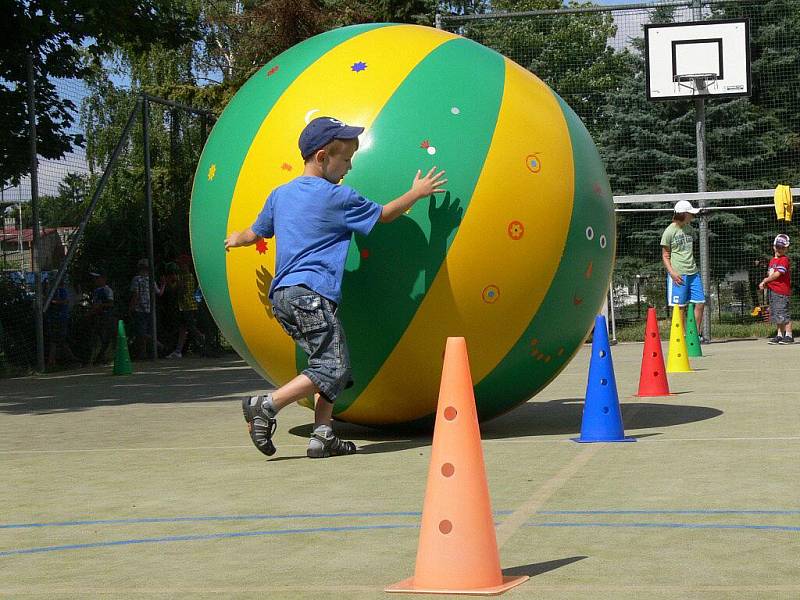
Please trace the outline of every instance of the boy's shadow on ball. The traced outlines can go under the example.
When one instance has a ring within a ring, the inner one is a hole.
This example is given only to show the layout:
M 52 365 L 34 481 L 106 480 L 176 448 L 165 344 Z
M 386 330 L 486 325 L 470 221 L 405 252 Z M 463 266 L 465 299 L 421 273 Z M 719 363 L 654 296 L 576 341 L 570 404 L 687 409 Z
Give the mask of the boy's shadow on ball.
M 355 386 L 342 394 L 342 401 L 351 402 L 366 386 L 393 350 L 411 322 L 444 261 L 447 254 L 448 243 L 455 234 L 463 215 L 460 198 L 452 199 L 448 191 L 439 202 L 433 195 L 429 198 L 427 210 L 428 221 L 421 224 L 408 216 L 401 217 L 388 226 L 377 225 L 369 236 L 355 236 L 355 251 L 349 256 L 342 287 L 342 302 L 338 313 L 347 335 Z

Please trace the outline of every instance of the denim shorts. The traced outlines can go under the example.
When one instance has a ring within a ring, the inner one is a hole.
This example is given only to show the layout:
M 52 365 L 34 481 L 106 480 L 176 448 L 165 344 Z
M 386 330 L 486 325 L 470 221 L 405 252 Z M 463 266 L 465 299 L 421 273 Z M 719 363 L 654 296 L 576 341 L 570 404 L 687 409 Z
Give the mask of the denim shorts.
M 341 323 L 336 315 L 337 305 L 328 299 L 303 286 L 291 286 L 274 290 L 272 300 L 272 312 L 286 333 L 292 337 L 308 357 L 308 367 L 303 372 L 318 387 L 323 398 L 330 402 L 334 402 L 337 396 L 345 389 L 352 386 L 349 352 Z
M 779 294 L 771 290 L 769 292 L 770 314 L 770 321 L 777 324 L 783 324 L 788 322 L 791 320 L 790 311 L 789 296 L 787 295 Z

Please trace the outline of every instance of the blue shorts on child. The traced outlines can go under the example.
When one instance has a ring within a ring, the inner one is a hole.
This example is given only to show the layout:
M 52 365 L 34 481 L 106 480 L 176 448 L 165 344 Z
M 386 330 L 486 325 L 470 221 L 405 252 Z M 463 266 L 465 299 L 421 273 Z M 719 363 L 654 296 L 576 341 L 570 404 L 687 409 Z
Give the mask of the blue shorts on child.
M 705 296 L 701 277 L 699 273 L 689 274 L 691 275 L 682 274 L 683 285 L 676 284 L 668 274 L 667 277 L 667 302 L 669 306 L 684 306 L 691 302 L 695 304 L 705 303 Z

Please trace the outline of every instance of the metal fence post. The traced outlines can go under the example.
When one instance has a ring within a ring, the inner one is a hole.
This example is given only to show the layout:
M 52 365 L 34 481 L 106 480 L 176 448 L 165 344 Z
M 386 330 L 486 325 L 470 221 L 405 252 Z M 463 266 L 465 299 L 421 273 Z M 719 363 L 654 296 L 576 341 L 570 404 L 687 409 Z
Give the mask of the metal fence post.
M 41 261 L 39 227 L 38 202 L 38 169 L 35 94 L 35 81 L 33 52 L 29 52 L 27 58 L 29 134 L 31 159 L 30 170 L 30 183 L 32 218 L 32 238 L 31 253 L 32 263 L 31 267 L 34 273 L 35 289 L 35 301 L 34 305 L 37 361 L 37 370 L 41 372 L 45 371 L 42 297 Z
M 700 95 L 694 98 L 695 108 L 697 175 L 697 184 L 698 192 L 707 192 L 706 137 L 706 122 L 705 99 Z M 701 213 L 699 220 L 699 246 L 701 278 L 706 289 L 710 291 L 709 234 L 707 216 Z M 710 314 L 707 309 L 703 314 L 703 321 L 700 325 L 705 340 L 711 340 Z M 693 17 L 696 22 L 702 20 L 702 0 L 692 0 Z M 699 208 L 704 209 L 707 201 L 701 197 L 698 202 Z M 708 298 L 706 298 L 707 303 L 706 308 L 708 308 Z
M 150 315 L 152 334 L 152 358 L 156 360 L 158 345 L 157 328 L 154 250 L 152 190 L 151 169 L 149 138 L 149 97 L 143 93 L 142 98 L 142 122 L 145 189 L 147 232 L 147 248 L 149 267 Z

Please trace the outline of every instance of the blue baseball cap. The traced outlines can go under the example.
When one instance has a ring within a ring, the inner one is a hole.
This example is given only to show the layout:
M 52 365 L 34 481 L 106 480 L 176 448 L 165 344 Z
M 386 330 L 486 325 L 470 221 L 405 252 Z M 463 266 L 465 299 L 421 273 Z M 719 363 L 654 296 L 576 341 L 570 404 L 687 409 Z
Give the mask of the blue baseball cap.
M 349 126 L 342 122 L 332 117 L 319 117 L 310 121 L 303 130 L 299 136 L 298 145 L 302 156 L 304 160 L 311 155 L 328 144 L 335 139 L 340 139 L 344 140 L 355 139 L 364 131 L 364 127 Z

